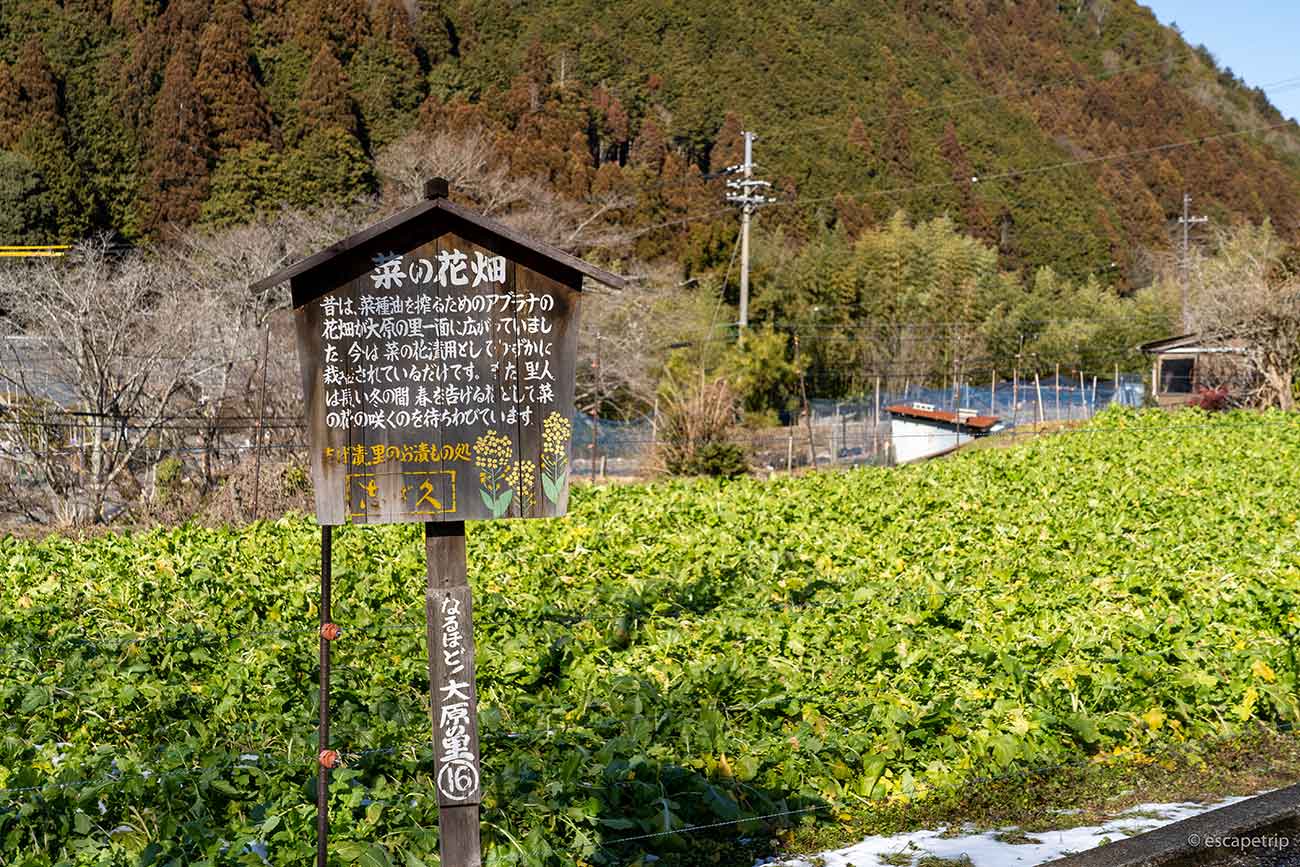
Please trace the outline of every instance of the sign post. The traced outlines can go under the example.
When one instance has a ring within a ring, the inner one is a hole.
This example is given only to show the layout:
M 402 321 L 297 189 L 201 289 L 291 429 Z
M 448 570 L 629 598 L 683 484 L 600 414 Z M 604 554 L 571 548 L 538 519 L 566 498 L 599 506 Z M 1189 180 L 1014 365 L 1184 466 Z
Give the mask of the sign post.
M 481 865 L 478 808 L 481 798 L 481 774 L 477 724 L 477 704 L 471 590 L 468 586 L 464 523 L 425 523 L 427 583 L 426 598 L 426 626 L 429 655 L 430 712 L 434 736 L 434 767 L 439 809 L 441 858 L 444 864 L 477 867 Z
M 318 786 L 318 867 L 325 867 L 328 826 L 328 773 L 338 756 L 328 749 L 329 646 L 339 631 L 330 621 L 330 528 L 343 524 L 422 523 L 427 556 L 426 629 L 435 783 L 440 818 L 441 862 L 445 867 L 480 867 L 479 810 L 481 791 L 471 593 L 467 577 L 465 521 L 563 516 L 568 506 L 577 333 L 576 318 L 583 277 L 623 289 L 622 279 L 450 202 L 445 180 L 426 183 L 426 200 L 259 282 L 254 290 L 290 281 L 295 311 L 317 518 L 322 527 L 320 778 Z

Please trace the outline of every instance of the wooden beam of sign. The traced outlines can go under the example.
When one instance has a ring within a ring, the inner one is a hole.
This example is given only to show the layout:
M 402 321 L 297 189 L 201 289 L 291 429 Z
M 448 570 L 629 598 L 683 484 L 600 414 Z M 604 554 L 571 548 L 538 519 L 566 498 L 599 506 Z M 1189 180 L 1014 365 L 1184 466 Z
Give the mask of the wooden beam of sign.
M 477 705 L 471 592 L 467 579 L 464 522 L 425 523 L 427 583 L 426 600 L 426 621 L 435 775 L 439 813 L 440 854 L 443 867 L 481 867 L 479 804 L 481 800 L 481 771 L 477 724 Z

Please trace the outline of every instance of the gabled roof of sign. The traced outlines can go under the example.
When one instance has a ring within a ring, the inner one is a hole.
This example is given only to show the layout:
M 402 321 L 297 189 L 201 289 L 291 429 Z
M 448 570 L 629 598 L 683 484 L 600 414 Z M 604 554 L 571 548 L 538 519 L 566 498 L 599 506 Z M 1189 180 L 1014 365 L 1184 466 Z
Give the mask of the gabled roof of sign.
M 479 236 L 486 235 L 502 245 L 563 270 L 574 272 L 616 289 L 627 288 L 624 278 L 586 262 L 553 246 L 531 239 L 509 227 L 449 200 L 446 180 L 433 179 L 425 185 L 426 199 L 382 221 L 333 244 L 260 280 L 251 287 L 252 291 L 260 291 L 298 277 L 305 284 L 326 273 L 343 258 L 355 259 L 356 254 L 376 245 L 382 246 L 384 239 L 401 235 L 431 218 L 444 217 L 449 229 L 464 228 Z M 334 288 L 326 286 L 311 294 L 299 292 L 296 283 L 293 300 L 295 308 Z

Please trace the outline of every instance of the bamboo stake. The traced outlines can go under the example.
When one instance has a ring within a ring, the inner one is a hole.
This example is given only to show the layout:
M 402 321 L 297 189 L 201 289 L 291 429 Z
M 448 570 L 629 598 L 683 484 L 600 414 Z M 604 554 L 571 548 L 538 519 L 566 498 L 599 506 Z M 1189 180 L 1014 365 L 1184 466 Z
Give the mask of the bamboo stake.
M 1060 367 L 1059 362 L 1055 366 L 1055 415 L 1058 421 L 1060 418 Z
M 1013 428 L 1016 424 L 1018 419 L 1019 391 L 1019 387 L 1018 364 L 1013 370 L 1013 384 L 1012 407 L 1012 422 Z

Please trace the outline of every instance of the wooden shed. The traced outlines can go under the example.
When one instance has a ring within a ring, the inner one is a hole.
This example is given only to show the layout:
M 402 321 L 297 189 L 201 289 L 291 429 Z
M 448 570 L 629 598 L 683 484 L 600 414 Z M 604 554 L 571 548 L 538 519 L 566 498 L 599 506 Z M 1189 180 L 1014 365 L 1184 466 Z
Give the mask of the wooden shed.
M 1141 344 L 1138 349 L 1152 359 L 1151 392 L 1157 404 L 1163 407 L 1183 406 L 1191 400 L 1200 386 L 1213 387 L 1221 385 L 1230 380 L 1243 349 L 1238 341 L 1216 337 L 1209 337 L 1200 333 L 1189 333 Z

